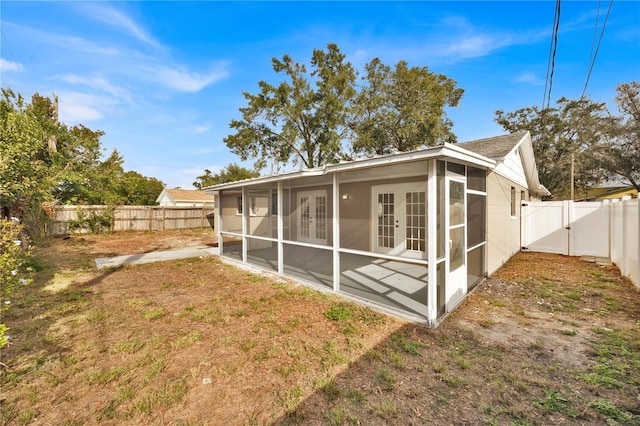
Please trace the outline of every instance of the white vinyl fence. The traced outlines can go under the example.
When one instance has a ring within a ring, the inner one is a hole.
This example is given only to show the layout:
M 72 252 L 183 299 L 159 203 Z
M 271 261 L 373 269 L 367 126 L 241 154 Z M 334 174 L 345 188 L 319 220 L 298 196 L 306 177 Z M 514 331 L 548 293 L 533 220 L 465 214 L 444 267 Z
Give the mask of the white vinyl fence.
M 576 202 L 570 201 L 544 202 L 522 202 L 522 219 L 521 238 L 523 250 L 561 254 L 573 256 L 592 256 L 608 258 L 620 268 L 622 274 L 630 278 L 640 288 L 639 255 L 640 250 L 639 233 L 640 224 L 638 199 L 626 199 L 621 201 Z
M 87 220 L 97 220 L 102 217 L 112 215 L 110 231 L 157 231 L 186 229 L 213 228 L 215 207 L 181 207 L 159 206 L 119 206 L 111 211 L 108 206 L 96 205 L 90 206 L 55 206 L 47 212 L 51 220 L 47 227 L 47 235 L 63 235 L 73 232 L 89 232 Z M 84 217 L 85 227 L 73 230 L 73 223 Z

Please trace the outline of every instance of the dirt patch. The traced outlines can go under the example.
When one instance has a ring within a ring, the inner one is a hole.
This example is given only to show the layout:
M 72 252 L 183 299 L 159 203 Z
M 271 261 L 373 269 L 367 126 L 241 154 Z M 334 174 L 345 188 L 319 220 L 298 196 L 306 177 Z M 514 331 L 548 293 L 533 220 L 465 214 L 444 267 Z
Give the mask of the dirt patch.
M 34 284 L 20 290 L 3 320 L 10 328 L 11 344 L 2 350 L 0 413 L 1 424 L 399 424 L 630 424 L 640 422 L 640 294 L 614 267 L 603 267 L 562 256 L 520 253 L 493 277 L 478 286 L 463 304 L 434 330 L 384 315 L 283 279 L 233 267 L 216 257 L 188 259 L 96 271 L 93 258 L 216 244 L 213 233 L 191 232 L 122 234 L 54 239 L 38 250 L 40 260 Z

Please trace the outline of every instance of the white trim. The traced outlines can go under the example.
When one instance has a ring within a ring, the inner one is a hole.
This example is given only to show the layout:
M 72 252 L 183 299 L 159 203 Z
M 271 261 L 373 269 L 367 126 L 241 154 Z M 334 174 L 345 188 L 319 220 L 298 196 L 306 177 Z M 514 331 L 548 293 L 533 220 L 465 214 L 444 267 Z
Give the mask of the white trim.
M 466 249 L 467 253 L 476 249 L 482 246 L 484 246 L 486 245 L 486 241 L 483 242 L 476 245 Z
M 407 239 L 406 230 L 406 204 L 405 197 L 407 192 L 423 192 L 425 195 L 425 204 L 428 203 L 427 181 L 424 181 L 395 184 L 372 185 L 371 190 L 371 230 L 370 228 L 371 236 L 370 247 L 372 252 L 379 253 L 397 255 L 408 258 L 417 259 L 425 259 L 427 255 L 427 218 L 425 217 L 425 227 L 424 231 L 425 247 L 425 251 L 406 249 L 406 243 Z M 377 196 L 384 193 L 394 193 L 394 216 L 396 224 L 394 235 L 394 247 L 390 248 L 382 247 L 378 247 L 378 216 L 380 213 L 375 206 L 378 205 Z M 425 208 L 425 216 L 427 213 Z
M 251 179 L 212 186 L 202 189 L 212 192 L 229 189 L 240 188 L 244 186 L 262 184 L 313 176 L 320 176 L 352 170 L 376 167 L 381 165 L 396 164 L 436 158 L 452 159 L 479 167 L 491 169 L 495 168 L 496 161 L 453 144 L 445 143 L 444 145 L 410 152 L 402 152 L 389 155 L 334 164 L 312 169 L 307 169 L 275 175 L 259 177 Z
M 340 291 L 340 277 L 341 273 L 340 268 L 340 254 L 338 250 L 340 243 L 340 228 L 339 224 L 340 220 L 339 201 L 339 189 L 338 174 L 334 173 L 332 177 L 333 189 L 332 197 L 333 201 L 332 211 L 333 215 L 332 219 L 333 245 L 333 290 L 337 292 Z
M 341 253 L 359 255 L 370 257 L 378 258 L 388 260 L 396 261 L 404 263 L 420 265 L 428 265 L 428 261 L 420 259 L 403 257 L 401 256 L 388 255 L 380 253 L 368 251 L 357 250 L 353 249 L 340 248 L 337 250 Z
M 301 191 L 297 191 L 296 200 L 297 204 L 296 209 L 297 229 L 296 233 L 297 240 L 305 242 L 314 242 L 320 244 L 327 244 L 328 240 L 329 227 L 328 214 L 328 195 L 326 189 L 313 189 L 315 190 Z M 324 197 L 325 201 L 324 217 L 325 239 L 316 238 L 317 232 L 317 227 L 318 222 L 316 217 L 311 218 L 314 222 L 309 224 L 309 237 L 302 237 L 302 222 L 301 217 L 302 213 L 300 201 L 302 197 L 309 197 L 310 201 L 313 198 L 313 202 L 310 206 L 310 214 L 314 216 L 317 210 L 316 202 L 318 198 Z M 313 207 L 313 211 L 311 211 L 311 207 Z M 309 241 L 304 241 L 306 239 Z
M 427 301 L 428 307 L 427 314 L 427 318 L 429 325 L 435 325 L 437 320 L 438 313 L 437 294 L 437 285 L 438 281 L 437 272 L 437 246 L 438 242 L 437 237 L 437 223 L 439 219 L 437 213 L 437 205 L 438 201 L 437 197 L 438 191 L 437 160 L 431 159 L 428 163 L 427 198 L 427 258 L 428 266 L 427 286 L 428 296 Z M 443 256 L 442 261 L 447 260 Z

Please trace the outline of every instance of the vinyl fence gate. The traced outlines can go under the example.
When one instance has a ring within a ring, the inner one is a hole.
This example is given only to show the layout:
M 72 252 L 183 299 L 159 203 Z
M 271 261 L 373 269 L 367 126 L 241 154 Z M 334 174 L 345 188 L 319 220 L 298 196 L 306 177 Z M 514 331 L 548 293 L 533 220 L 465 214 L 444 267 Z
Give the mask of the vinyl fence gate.
M 624 199 L 622 200 L 587 202 L 559 201 L 555 202 L 522 202 L 521 238 L 522 250 L 552 253 L 573 256 L 591 256 L 608 258 L 619 267 L 622 274 L 629 277 L 640 290 L 640 199 Z

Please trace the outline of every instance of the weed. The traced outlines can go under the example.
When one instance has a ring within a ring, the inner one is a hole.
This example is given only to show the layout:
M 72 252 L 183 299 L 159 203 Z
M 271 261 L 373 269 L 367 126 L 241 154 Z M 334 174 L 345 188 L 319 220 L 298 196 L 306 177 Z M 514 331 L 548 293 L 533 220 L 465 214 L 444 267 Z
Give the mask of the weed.
M 409 340 L 406 334 L 400 332 L 392 333 L 391 339 L 392 343 L 397 347 L 401 348 L 406 352 L 410 354 L 414 355 L 423 356 L 419 349 L 425 347 L 425 344 L 419 341 L 413 340 Z
M 256 347 L 257 347 L 258 342 L 252 339 L 250 339 L 244 341 L 240 343 L 240 349 L 244 352 L 248 352 Z
M 196 342 L 202 340 L 204 336 L 202 332 L 198 331 L 192 331 L 187 334 L 180 337 L 171 343 L 172 348 L 181 349 L 186 348 L 192 346 Z
M 459 368 L 463 370 L 469 369 L 471 367 L 471 363 L 463 357 L 457 356 L 454 361 Z
M 383 353 L 376 349 L 370 349 L 370 350 L 366 352 L 364 356 L 369 361 L 379 360 L 383 359 Z
M 334 426 L 351 425 L 355 425 L 360 424 L 358 417 L 351 414 L 347 412 L 343 409 L 338 407 L 334 407 L 328 412 L 324 413 L 324 416 L 327 421 L 329 425 Z
M 263 276 L 252 274 L 250 274 L 247 278 L 248 281 L 252 283 L 256 283 L 264 281 L 266 278 Z
M 536 400 L 533 404 L 534 407 L 540 409 L 543 413 L 562 412 L 569 406 L 569 401 L 560 393 L 554 390 L 545 390 L 545 398 Z
M 383 390 L 390 391 L 394 390 L 396 386 L 395 382 L 395 378 L 393 374 L 386 368 L 382 368 L 376 371 L 375 376 L 376 380 L 380 383 Z
M 118 378 L 127 371 L 124 367 L 116 367 L 106 370 L 102 370 L 95 372 L 87 374 L 85 378 L 87 384 L 91 385 L 96 384 L 104 385 L 113 381 Z
M 349 390 L 344 393 L 346 397 L 352 401 L 357 404 L 360 404 L 364 402 L 365 398 L 364 394 L 359 390 Z
M 34 409 L 27 409 L 19 414 L 17 419 L 19 423 L 23 424 L 27 424 L 29 423 L 39 415 L 38 411 Z
M 153 308 L 145 310 L 142 315 L 145 319 L 151 320 L 151 321 L 159 319 L 165 316 L 168 313 L 161 307 L 153 307 Z
M 339 347 L 335 343 L 331 342 L 327 342 L 324 348 L 324 352 L 321 356 L 321 364 L 324 370 L 327 370 L 332 367 L 338 365 L 342 364 L 347 362 L 349 358 L 345 354 L 341 353 Z
M 293 413 L 297 407 L 303 395 L 304 395 L 301 389 L 297 385 L 289 391 L 287 391 L 285 395 L 281 398 L 282 400 L 283 407 L 286 413 Z
M 132 340 L 134 341 L 126 342 L 117 342 L 114 346 L 111 351 L 114 353 L 125 353 L 132 354 L 137 352 L 144 347 L 144 343 L 137 339 Z
M 605 399 L 598 399 L 591 402 L 589 406 L 596 411 L 614 420 L 630 424 L 633 420 L 633 417 L 629 413 L 622 411 L 611 402 Z
M 403 359 L 401 355 L 395 352 L 393 352 L 389 355 L 388 359 L 389 361 L 396 369 L 401 370 L 405 370 L 407 367 L 407 362 Z
M 569 329 L 563 329 L 562 331 L 561 329 L 561 334 L 567 336 L 575 336 L 577 333 L 577 331 Z
M 388 420 L 397 417 L 398 413 L 398 407 L 396 401 L 390 398 L 381 401 L 373 406 L 373 410 L 376 415 L 386 420 Z

